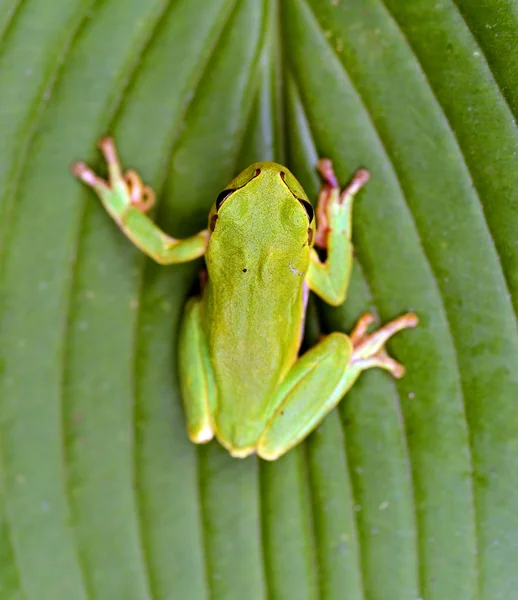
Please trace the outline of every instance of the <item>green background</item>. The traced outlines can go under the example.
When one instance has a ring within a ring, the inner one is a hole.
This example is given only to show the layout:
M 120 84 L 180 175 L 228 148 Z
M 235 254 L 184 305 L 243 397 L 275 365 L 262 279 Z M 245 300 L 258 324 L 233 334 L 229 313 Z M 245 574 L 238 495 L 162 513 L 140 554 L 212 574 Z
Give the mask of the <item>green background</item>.
M 512 0 L 109 0 L 0 0 L 0 600 L 332 599 L 361 600 L 507 600 L 518 597 L 518 135 L 518 4 Z M 310 439 L 275 463 L 232 459 L 215 443 L 195 448 L 186 438 L 177 383 L 175 342 L 183 305 L 201 263 L 165 268 L 151 264 L 124 239 L 90 191 L 73 179 L 67 168 L 77 158 L 103 168 L 94 142 L 107 131 L 115 136 L 125 165 L 137 168 L 158 193 L 157 221 L 170 233 L 183 237 L 205 226 L 208 208 L 229 179 L 249 162 L 272 159 L 288 164 L 314 199 L 319 186 L 314 167 L 318 156 L 331 157 L 343 184 L 358 166 L 367 166 L 374 176 L 355 207 L 354 226 L 356 257 L 350 298 L 339 310 L 312 301 L 309 331 L 349 330 L 361 311 L 372 309 L 382 322 L 411 309 L 422 318 L 419 329 L 400 333 L 389 350 L 408 367 L 407 377 L 397 383 L 380 370 L 367 373 Z

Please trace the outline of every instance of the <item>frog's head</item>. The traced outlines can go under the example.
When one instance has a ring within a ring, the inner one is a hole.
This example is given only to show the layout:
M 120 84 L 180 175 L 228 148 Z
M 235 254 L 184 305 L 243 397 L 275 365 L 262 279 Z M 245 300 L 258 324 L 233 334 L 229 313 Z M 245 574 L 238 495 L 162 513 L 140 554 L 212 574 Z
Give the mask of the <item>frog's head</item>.
M 312 245 L 314 240 L 315 220 L 314 210 L 303 188 L 291 172 L 284 166 L 271 162 L 260 162 L 251 165 L 232 180 L 218 196 L 209 214 L 209 229 L 211 233 L 221 224 L 217 221 L 232 221 L 238 228 L 250 231 L 254 230 L 269 231 L 273 234 L 283 232 L 289 236 L 291 232 L 297 235 L 307 232 L 308 246 Z

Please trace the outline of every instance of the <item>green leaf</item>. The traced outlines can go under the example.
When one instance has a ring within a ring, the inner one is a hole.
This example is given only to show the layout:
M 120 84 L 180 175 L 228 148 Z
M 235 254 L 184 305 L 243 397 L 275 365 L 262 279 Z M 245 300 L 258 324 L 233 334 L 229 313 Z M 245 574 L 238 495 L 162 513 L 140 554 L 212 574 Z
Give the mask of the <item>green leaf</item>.
M 0 600 L 197 600 L 202 599 L 509 600 L 518 588 L 518 326 L 518 135 L 517 6 L 512 0 L 443 0 L 433 3 L 423 0 L 163 0 L 107 2 L 92 0 L 0 0 Z M 232 459 L 217 443 L 195 448 L 186 437 L 176 369 L 176 338 L 183 307 L 201 263 L 165 268 L 150 263 L 122 237 L 91 193 L 71 176 L 68 166 L 78 158 L 102 166 L 94 142 L 107 131 L 115 135 L 124 165 L 136 168 L 155 189 L 159 200 L 156 219 L 170 233 L 183 237 L 203 227 L 212 200 L 239 169 L 256 160 L 279 160 L 291 167 L 313 199 L 319 188 L 314 166 L 319 155 L 332 158 L 342 184 L 362 165 L 374 174 L 354 211 L 356 259 L 348 301 L 337 310 L 312 300 L 308 320 L 308 339 L 326 330 L 349 331 L 360 313 L 372 309 L 383 322 L 410 309 L 420 314 L 420 327 L 396 336 L 389 350 L 408 367 L 406 377 L 396 383 L 385 373 L 369 371 L 309 439 L 275 463 Z

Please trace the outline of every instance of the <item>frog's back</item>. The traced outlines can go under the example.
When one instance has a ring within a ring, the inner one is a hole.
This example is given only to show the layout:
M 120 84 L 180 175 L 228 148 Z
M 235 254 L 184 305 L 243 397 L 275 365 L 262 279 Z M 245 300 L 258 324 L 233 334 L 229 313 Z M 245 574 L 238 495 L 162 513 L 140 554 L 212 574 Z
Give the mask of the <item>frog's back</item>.
M 246 185 L 248 193 L 237 195 L 219 210 L 206 256 L 209 279 L 204 295 L 204 318 L 217 393 L 214 417 L 216 432 L 222 442 L 235 448 L 253 447 L 264 427 L 264 419 L 279 382 L 297 357 L 304 310 L 304 278 L 309 263 L 308 218 L 303 209 L 286 187 L 286 194 L 271 193 L 268 177 L 259 177 Z

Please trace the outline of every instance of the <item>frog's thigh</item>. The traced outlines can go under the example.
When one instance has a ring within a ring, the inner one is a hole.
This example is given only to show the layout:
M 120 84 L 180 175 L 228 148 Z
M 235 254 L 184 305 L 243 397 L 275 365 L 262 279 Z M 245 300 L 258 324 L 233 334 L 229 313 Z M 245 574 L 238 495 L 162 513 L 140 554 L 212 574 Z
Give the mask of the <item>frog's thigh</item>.
M 352 352 L 352 344 L 345 334 L 335 332 L 326 337 L 297 360 L 280 385 L 276 403 L 278 407 L 260 439 L 257 448 L 257 454 L 266 460 L 274 460 L 306 437 L 337 404 L 358 374 L 357 369 L 349 369 L 348 365 Z
M 214 404 L 215 394 L 214 380 L 207 343 L 202 326 L 200 312 L 200 298 L 191 298 L 186 305 L 179 336 L 179 371 L 181 390 L 185 411 L 189 438 L 196 443 L 203 443 L 209 441 L 214 436 L 211 418 L 211 408 Z

